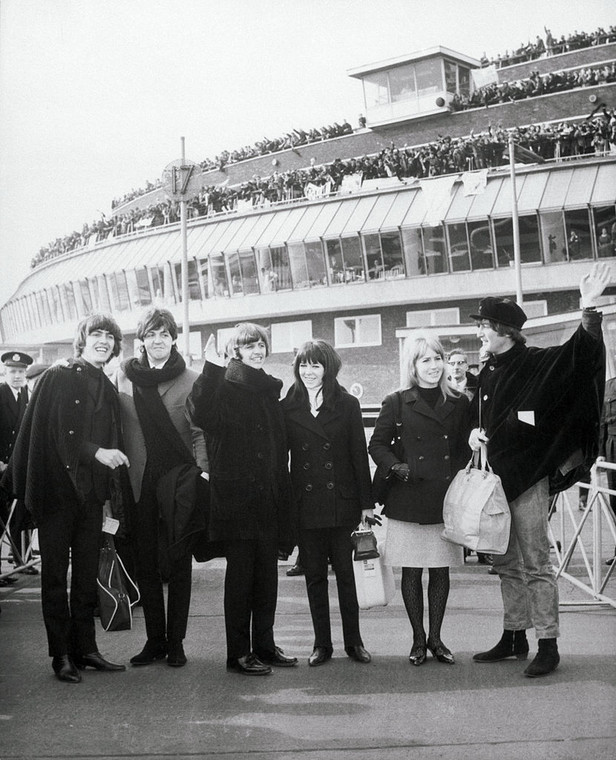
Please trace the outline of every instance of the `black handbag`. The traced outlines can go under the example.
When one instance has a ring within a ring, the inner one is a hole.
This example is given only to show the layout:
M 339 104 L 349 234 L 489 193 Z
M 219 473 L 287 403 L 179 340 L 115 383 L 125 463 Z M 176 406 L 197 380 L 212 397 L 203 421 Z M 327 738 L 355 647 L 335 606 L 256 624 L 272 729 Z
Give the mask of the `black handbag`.
M 105 631 L 113 631 L 130 630 L 132 626 L 132 607 L 140 600 L 140 594 L 136 585 L 130 577 L 116 551 L 113 536 L 104 532 L 103 544 L 100 551 L 97 581 L 99 613 L 101 625 Z
M 378 466 L 374 474 L 372 483 L 373 497 L 377 504 L 385 505 L 393 479 L 389 471 L 383 472 L 383 468 Z M 402 431 L 401 410 L 401 393 L 395 392 L 395 429 L 391 444 L 391 448 L 392 452 L 400 462 L 406 462 L 401 436 Z
M 358 562 L 371 559 L 378 558 L 380 555 L 377 549 L 377 541 L 376 537 L 371 529 L 365 527 L 361 522 L 357 529 L 351 533 L 351 541 L 354 547 L 354 551 L 353 560 Z

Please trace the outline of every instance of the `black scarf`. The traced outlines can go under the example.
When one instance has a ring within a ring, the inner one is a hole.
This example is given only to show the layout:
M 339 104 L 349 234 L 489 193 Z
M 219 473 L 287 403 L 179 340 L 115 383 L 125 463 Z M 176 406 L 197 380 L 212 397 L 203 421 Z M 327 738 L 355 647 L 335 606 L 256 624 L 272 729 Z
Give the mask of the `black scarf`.
M 275 400 L 279 399 L 281 390 L 283 385 L 282 381 L 268 374 L 263 369 L 256 369 L 245 364 L 240 359 L 232 359 L 228 365 L 225 374 L 225 380 L 240 385 L 250 392 L 271 396 Z
M 133 385 L 133 397 L 138 418 L 143 432 L 147 455 L 146 470 L 155 474 L 157 479 L 178 465 L 195 462 L 193 454 L 189 451 L 173 423 L 158 391 L 158 385 L 176 378 L 186 370 L 185 361 L 174 346 L 168 360 L 162 369 L 154 369 L 150 367 L 145 350 L 139 358 L 132 358 L 122 363 L 122 369 Z

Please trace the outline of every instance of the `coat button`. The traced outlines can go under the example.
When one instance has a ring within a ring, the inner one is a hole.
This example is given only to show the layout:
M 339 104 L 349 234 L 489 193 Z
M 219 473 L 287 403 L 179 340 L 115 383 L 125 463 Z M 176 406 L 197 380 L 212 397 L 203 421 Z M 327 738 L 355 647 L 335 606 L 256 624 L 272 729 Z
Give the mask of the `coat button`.
M 258 452 L 257 455 L 257 459 L 262 460 L 264 458 L 264 454 L 262 452 Z
M 331 447 L 331 444 L 329 443 L 325 443 L 323 446 L 323 450 L 325 451 L 329 451 Z
M 83 371 L 82 370 L 81 367 L 77 367 L 76 371 L 79 372 Z
M 450 456 L 449 455 L 445 455 L 444 458 L 444 460 L 449 460 L 450 458 Z
M 488 394 L 484 394 L 484 396 L 482 397 L 484 401 L 487 401 L 489 397 Z
M 446 441 L 448 439 L 448 435 L 446 434 L 444 434 L 443 437 Z
M 70 465 L 67 464 L 66 467 L 67 470 L 70 470 Z
M 309 450 L 310 447 L 308 443 L 304 443 L 302 446 L 302 450 L 305 451 Z
M 74 433 L 74 431 L 73 430 L 69 430 L 68 433 L 69 435 L 73 435 Z
M 495 367 L 492 365 L 489 366 L 490 371 L 494 371 Z
M 419 461 L 422 461 L 426 458 L 422 455 L 421 454 L 418 458 Z
M 76 405 L 80 404 L 80 400 L 78 399 L 76 399 L 75 402 Z
M 305 490 L 308 492 L 311 492 L 313 489 L 312 483 L 311 485 L 310 483 L 305 486 Z
M 324 465 L 325 469 L 331 470 L 333 467 L 333 463 L 331 462 L 326 462 Z
M 332 490 L 334 487 L 334 483 L 330 481 L 331 482 L 328 482 L 326 486 L 328 490 Z
M 303 466 L 303 469 L 306 470 L 310 469 L 310 465 L 311 466 L 309 462 L 305 462 Z

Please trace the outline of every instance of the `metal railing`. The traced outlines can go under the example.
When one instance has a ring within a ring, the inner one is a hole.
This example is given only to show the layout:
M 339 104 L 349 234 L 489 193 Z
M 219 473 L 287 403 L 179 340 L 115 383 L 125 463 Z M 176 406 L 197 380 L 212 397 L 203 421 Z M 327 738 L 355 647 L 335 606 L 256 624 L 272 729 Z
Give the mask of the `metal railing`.
M 616 606 L 616 599 L 606 593 L 606 588 L 613 574 L 616 562 L 607 565 L 603 547 L 606 531 L 613 541 L 609 556 L 613 558 L 616 544 L 616 519 L 610 503 L 610 497 L 616 498 L 616 492 L 605 485 L 607 470 L 616 471 L 616 464 L 600 461 L 592 469 L 590 483 L 578 482 L 574 488 L 559 494 L 553 499 L 550 509 L 549 535 L 557 560 L 554 567 L 557 579 L 564 578 L 588 595 L 593 601 L 561 601 L 561 606 L 595 604 Z M 580 493 L 587 490 L 587 497 L 585 505 L 578 499 L 578 488 Z M 580 555 L 582 562 L 579 566 Z
M 17 535 L 12 535 L 11 530 L 11 524 L 14 517 L 17 506 L 17 498 L 12 503 L 6 523 L 0 517 L 0 551 L 2 551 L 7 545 L 12 555 L 12 568 L 9 570 L 0 571 L 0 578 L 4 578 L 10 576 L 27 568 L 40 564 L 40 557 L 35 549 L 35 541 L 32 536 L 36 536 L 35 531 L 20 531 Z

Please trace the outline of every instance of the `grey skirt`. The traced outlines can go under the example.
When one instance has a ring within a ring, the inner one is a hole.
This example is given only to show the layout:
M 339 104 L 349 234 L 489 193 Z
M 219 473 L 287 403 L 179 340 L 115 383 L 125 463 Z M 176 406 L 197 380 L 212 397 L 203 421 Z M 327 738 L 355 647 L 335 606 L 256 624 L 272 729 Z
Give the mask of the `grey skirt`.
M 463 548 L 443 540 L 440 536 L 444 527 L 442 523 L 427 525 L 388 519 L 384 556 L 385 565 L 400 567 L 449 567 L 463 564 Z

